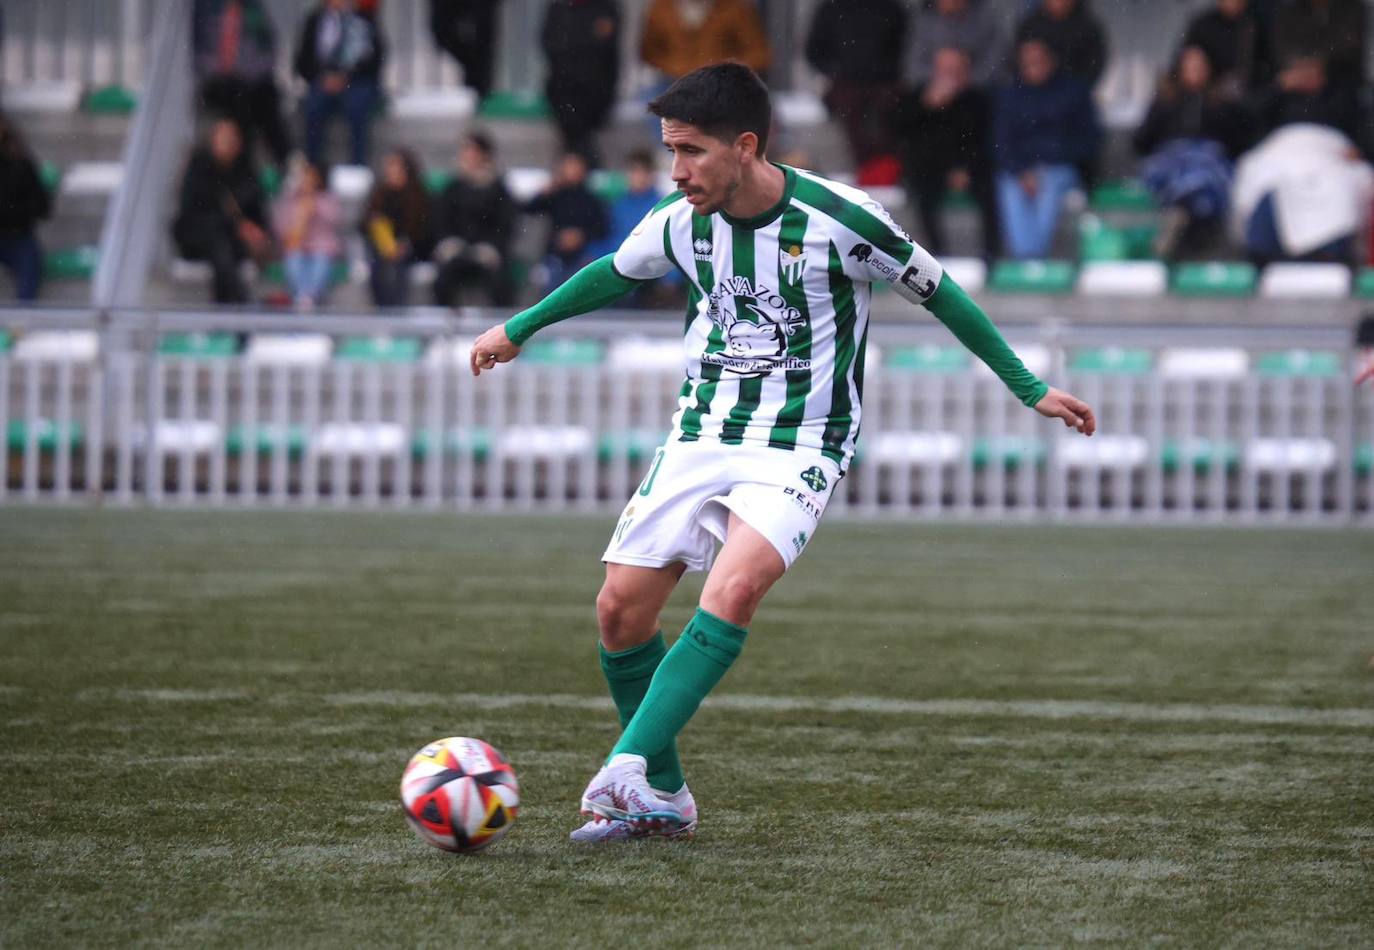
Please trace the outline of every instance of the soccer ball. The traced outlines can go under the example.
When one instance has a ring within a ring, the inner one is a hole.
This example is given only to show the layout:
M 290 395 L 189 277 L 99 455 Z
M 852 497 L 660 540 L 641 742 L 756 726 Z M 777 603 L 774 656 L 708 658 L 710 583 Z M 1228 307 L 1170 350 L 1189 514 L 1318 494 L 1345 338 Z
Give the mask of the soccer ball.
M 518 783 L 511 765 L 501 753 L 484 741 L 463 737 L 452 737 L 433 741 L 412 757 L 403 774 L 400 791 L 404 814 L 409 824 L 420 839 L 445 851 L 463 853 L 475 852 L 500 839 L 510 830 L 519 809 Z

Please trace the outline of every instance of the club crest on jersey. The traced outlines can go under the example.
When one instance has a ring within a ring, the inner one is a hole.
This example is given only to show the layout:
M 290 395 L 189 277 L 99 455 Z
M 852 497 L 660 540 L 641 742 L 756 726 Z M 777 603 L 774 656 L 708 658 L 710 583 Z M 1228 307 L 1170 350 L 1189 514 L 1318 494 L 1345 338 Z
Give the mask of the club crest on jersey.
M 695 260 L 703 262 L 711 262 L 713 258 L 713 244 L 710 238 L 706 237 L 701 237 L 693 240 L 693 251 Z
M 812 466 L 800 473 L 800 479 L 813 491 L 819 493 L 825 491 L 828 486 L 828 481 L 819 466 Z
M 798 308 L 790 306 L 777 291 L 762 285 L 755 287 L 749 278 L 735 276 L 719 282 L 709 296 L 707 315 L 718 329 L 723 346 L 720 350 L 703 354 L 703 361 L 740 376 L 755 377 L 767 375 L 776 370 L 810 370 L 811 359 L 788 355 L 788 341 L 808 323 Z
M 780 270 L 787 283 L 794 285 L 800 283 L 806 262 L 806 257 L 803 247 L 794 244 L 786 248 L 779 248 Z

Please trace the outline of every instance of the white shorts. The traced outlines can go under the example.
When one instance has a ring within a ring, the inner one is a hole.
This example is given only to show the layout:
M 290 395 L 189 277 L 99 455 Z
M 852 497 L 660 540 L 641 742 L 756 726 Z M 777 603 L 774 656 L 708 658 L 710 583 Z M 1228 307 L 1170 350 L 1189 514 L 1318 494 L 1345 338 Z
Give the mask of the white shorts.
M 769 540 L 789 568 L 812 538 L 840 475 L 838 465 L 819 453 L 788 451 L 761 445 L 725 445 L 712 441 L 671 442 L 657 450 L 644 479 L 625 508 L 603 557 L 605 562 L 658 568 L 682 561 L 689 571 L 708 571 L 715 557 L 717 542 L 724 542 L 730 511 Z

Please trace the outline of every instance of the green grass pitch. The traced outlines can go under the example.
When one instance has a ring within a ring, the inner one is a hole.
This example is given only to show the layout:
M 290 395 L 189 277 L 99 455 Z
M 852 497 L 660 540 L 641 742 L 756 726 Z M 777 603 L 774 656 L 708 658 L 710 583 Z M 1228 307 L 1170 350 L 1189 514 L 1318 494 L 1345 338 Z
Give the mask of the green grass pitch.
M 751 946 L 1372 946 L 1374 929 L 1374 535 L 1354 532 L 831 524 L 765 604 L 742 658 L 681 740 L 687 772 L 703 812 L 697 840 L 582 849 L 568 843 L 580 791 L 617 732 L 595 657 L 593 601 L 610 520 L 292 513 L 6 510 L 0 521 L 0 946 Z M 511 835 L 483 856 L 452 857 L 420 844 L 400 818 L 396 787 L 406 759 L 426 741 L 455 733 L 487 738 L 513 758 L 525 805 Z M 700 583 L 688 579 L 664 616 L 670 635 L 686 621 Z

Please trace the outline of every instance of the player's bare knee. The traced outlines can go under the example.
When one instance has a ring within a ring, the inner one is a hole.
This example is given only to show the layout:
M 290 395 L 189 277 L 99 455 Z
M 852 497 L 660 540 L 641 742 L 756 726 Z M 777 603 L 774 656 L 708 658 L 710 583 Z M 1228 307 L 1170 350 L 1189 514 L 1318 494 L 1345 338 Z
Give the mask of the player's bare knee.
M 751 617 L 767 590 L 768 585 L 762 578 L 746 573 L 736 573 L 722 580 L 713 592 L 715 596 L 712 598 L 727 615 L 726 619 Z
M 606 649 L 613 652 L 630 648 L 639 644 L 652 635 L 652 630 L 646 636 L 643 629 L 646 625 L 640 616 L 643 612 L 633 599 L 627 597 L 612 584 L 606 583 L 597 596 L 596 605 L 601 641 Z

